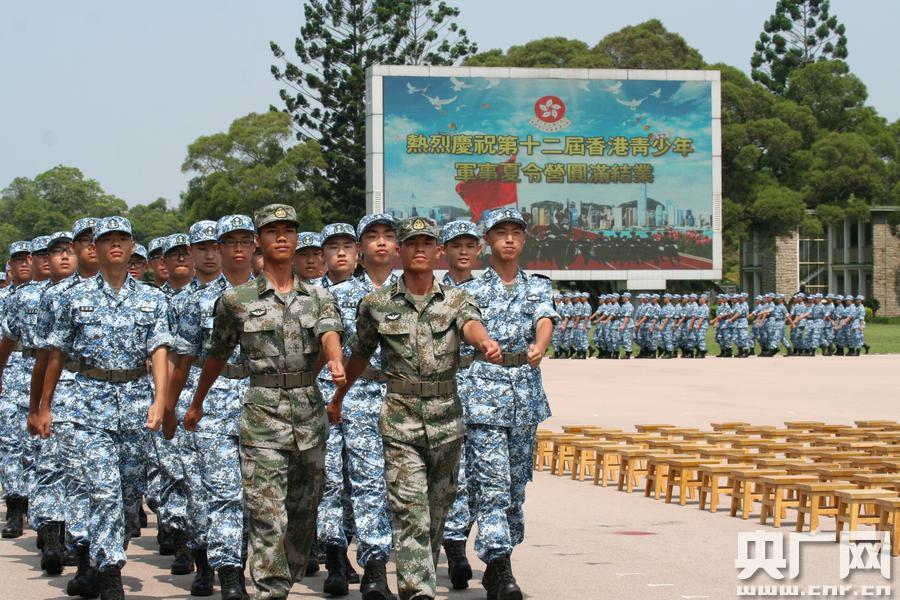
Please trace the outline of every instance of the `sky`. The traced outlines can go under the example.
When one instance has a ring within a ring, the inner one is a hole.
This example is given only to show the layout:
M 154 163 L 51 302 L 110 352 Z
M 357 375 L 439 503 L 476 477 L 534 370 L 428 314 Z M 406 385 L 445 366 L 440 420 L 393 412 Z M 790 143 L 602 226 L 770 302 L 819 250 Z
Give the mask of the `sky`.
M 304 17 L 301 0 L 163 0 L 141 3 L 116 0 L 30 0 L 26 2 L 3 2 L 0 14 L 0 188 L 19 176 L 32 177 L 58 164 L 79 167 L 87 177 L 98 180 L 105 190 L 134 205 L 165 197 L 175 207 L 190 175 L 180 172 L 187 146 L 199 136 L 225 131 L 234 118 L 280 105 L 279 85 L 269 73 L 273 60 L 268 43 L 275 40 L 289 55 Z M 576 37 L 592 45 L 612 31 L 658 17 L 669 30 L 679 33 L 710 62 L 724 62 L 748 71 L 750 57 L 763 23 L 773 10 L 776 0 L 646 0 L 625 4 L 603 0 L 451 0 L 461 11 L 459 22 L 481 49 L 503 48 L 548 36 Z M 900 72 L 884 53 L 895 36 L 900 17 L 900 3 L 893 0 L 866 0 L 863 11 L 858 0 L 832 0 L 832 11 L 847 27 L 850 69 L 869 87 L 869 103 L 891 121 L 900 118 Z

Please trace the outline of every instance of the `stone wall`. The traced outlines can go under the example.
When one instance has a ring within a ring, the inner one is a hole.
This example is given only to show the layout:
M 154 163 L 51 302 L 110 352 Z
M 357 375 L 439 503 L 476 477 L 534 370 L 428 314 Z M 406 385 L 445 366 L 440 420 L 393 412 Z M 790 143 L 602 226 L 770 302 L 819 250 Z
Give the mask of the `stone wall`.
M 873 232 L 873 289 L 874 297 L 880 302 L 879 316 L 889 317 L 900 316 L 900 240 L 893 234 L 892 229 L 887 220 L 887 214 L 873 212 L 872 216 Z
M 758 236 L 757 255 L 758 263 L 754 265 L 742 265 L 743 270 L 757 270 L 760 275 L 760 292 L 771 292 L 789 294 L 796 292 L 799 288 L 799 233 L 795 231 L 792 235 L 775 237 L 769 236 Z

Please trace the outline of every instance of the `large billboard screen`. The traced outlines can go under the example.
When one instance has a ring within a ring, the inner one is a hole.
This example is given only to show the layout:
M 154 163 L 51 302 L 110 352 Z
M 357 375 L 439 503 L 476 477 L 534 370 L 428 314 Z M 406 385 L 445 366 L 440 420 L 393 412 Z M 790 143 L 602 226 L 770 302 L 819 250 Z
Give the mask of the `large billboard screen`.
M 500 206 L 517 206 L 530 225 L 525 266 L 564 279 L 709 279 L 721 277 L 720 204 L 721 192 L 717 71 L 603 71 L 404 67 L 374 67 L 369 82 L 369 209 L 389 212 L 398 217 L 427 216 L 442 224 L 461 217 L 477 221 L 483 211 Z

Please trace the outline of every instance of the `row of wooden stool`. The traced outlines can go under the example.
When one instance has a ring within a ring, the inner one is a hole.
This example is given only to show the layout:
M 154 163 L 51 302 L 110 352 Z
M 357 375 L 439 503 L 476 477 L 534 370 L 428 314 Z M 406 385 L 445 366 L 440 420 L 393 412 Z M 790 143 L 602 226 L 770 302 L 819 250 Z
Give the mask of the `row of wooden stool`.
M 718 511 L 722 495 L 730 496 L 730 515 L 748 520 L 758 502 L 760 523 L 779 527 L 789 508 L 797 512 L 796 530 L 816 532 L 821 516 L 835 518 L 837 540 L 845 528 L 854 532 L 863 523 L 891 533 L 893 555 L 900 555 L 900 422 L 885 420 L 869 420 L 847 425 L 810 421 L 787 421 L 784 428 L 740 422 L 711 423 L 711 430 L 657 423 L 637 424 L 632 431 L 593 425 L 565 425 L 562 432 L 539 430 L 534 462 L 535 469 L 578 480 L 592 480 L 595 486 L 615 485 L 628 494 L 643 483 L 644 496 L 684 505 L 696 496 L 701 510 Z

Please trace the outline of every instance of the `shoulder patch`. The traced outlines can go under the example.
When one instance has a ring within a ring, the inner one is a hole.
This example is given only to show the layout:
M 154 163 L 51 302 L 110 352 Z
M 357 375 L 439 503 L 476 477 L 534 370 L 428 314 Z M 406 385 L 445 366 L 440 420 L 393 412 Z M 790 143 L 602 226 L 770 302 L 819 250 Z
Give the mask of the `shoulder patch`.
M 395 321 L 399 319 L 401 315 L 398 313 L 390 313 L 385 316 L 386 321 Z
M 264 307 L 260 307 L 262 308 L 256 308 L 250 311 L 249 314 L 252 317 L 257 317 L 265 315 L 267 313 L 267 309 Z

